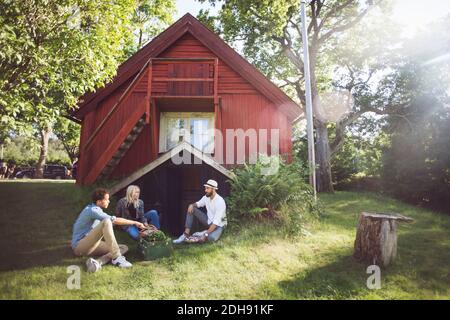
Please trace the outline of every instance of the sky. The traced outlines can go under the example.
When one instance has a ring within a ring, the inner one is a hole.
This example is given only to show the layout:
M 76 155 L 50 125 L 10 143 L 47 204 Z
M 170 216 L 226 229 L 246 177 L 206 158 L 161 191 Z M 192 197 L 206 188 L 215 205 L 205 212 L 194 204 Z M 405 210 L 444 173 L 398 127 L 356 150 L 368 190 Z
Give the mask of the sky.
M 397 0 L 393 10 L 393 16 L 404 28 L 403 33 L 407 36 L 413 36 L 420 28 L 436 19 L 438 19 L 450 14 L 450 0 Z
M 176 0 L 176 5 L 178 12 L 175 16 L 175 20 L 176 20 L 180 18 L 185 14 L 189 12 L 190 13 L 194 16 L 196 16 L 200 10 L 201 9 L 209 9 L 214 10 L 213 13 L 214 13 L 220 8 L 213 8 L 209 5 L 208 1 L 202 4 L 197 1 L 193 0 Z

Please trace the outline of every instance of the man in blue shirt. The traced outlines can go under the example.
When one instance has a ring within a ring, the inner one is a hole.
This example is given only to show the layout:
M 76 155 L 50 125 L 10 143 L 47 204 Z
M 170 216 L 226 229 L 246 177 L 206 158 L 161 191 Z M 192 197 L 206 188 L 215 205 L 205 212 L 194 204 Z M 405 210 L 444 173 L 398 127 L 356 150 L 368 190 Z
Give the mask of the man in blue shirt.
M 146 228 L 143 224 L 139 222 L 108 215 L 102 210 L 107 208 L 109 204 L 109 194 L 107 190 L 99 188 L 95 190 L 92 196 L 93 203 L 85 207 L 77 219 L 73 227 L 73 233 L 71 246 L 76 256 L 101 256 L 97 259 L 89 258 L 86 262 L 88 272 L 95 272 L 99 270 L 102 265 L 112 262 L 112 264 L 122 268 L 129 268 L 133 265 L 125 259 L 124 255 L 128 250 L 127 246 L 123 245 L 118 245 L 113 230 L 113 224 L 118 225 L 127 226 L 134 225 L 139 228 Z M 96 221 L 101 223 L 93 225 Z

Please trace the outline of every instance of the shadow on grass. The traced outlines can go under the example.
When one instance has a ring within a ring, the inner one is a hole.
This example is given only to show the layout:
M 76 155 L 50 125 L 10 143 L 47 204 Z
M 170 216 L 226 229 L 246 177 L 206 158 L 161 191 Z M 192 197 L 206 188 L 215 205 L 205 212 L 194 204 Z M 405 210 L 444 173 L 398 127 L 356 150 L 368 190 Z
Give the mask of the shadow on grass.
M 11 252 L 11 250 L 7 250 L 2 253 L 0 257 L 0 271 L 15 271 L 38 267 L 61 266 L 68 266 L 81 259 L 73 255 L 71 248 L 68 246 L 60 246 L 53 248 L 49 248 L 30 250 L 24 250 Z
M 329 264 L 312 269 L 308 271 L 302 271 L 293 276 L 292 279 L 279 282 L 278 285 L 282 297 L 286 299 L 350 299 L 360 294 L 362 290 L 367 290 L 366 285 L 366 281 L 368 276 L 365 272 L 366 268 L 365 264 L 360 263 L 353 259 L 353 257 L 349 255 L 332 258 L 336 260 Z
M 413 228 L 409 229 L 400 233 L 398 237 L 398 253 L 397 260 L 394 264 L 394 268 L 402 268 L 404 273 L 413 273 L 417 280 L 417 285 L 422 289 L 428 289 L 442 294 L 446 294 L 450 285 L 450 270 L 448 266 L 450 265 L 450 236 L 447 230 L 443 229 L 437 229 L 432 227 L 426 228 L 419 228 L 421 229 Z
M 72 232 L 72 225 L 81 210 L 90 199 L 91 188 L 81 188 L 70 181 L 25 180 L 27 181 L 16 181 L 0 182 L 0 225 L 0 271 L 20 270 L 38 267 L 59 266 L 64 266 L 79 262 L 82 260 L 74 256 L 70 247 L 70 240 Z
M 4 242 L 0 244 L 0 271 L 11 271 L 29 269 L 38 267 L 67 266 L 71 264 L 84 264 L 86 257 L 78 257 L 74 255 L 70 246 L 68 237 L 65 246 L 62 242 L 60 237 L 55 236 L 52 239 L 52 233 L 46 233 L 48 234 L 35 236 L 35 242 L 26 241 L 14 246 L 12 241 Z M 248 228 L 235 229 L 231 231 L 226 230 L 220 240 L 213 243 L 173 245 L 174 249 L 174 255 L 168 259 L 154 261 L 169 265 L 179 260 L 202 259 L 212 255 L 218 253 L 225 248 L 242 248 L 254 246 L 258 244 L 270 242 L 270 240 L 280 232 L 263 224 L 251 226 Z M 118 243 L 128 245 L 129 251 L 126 255 L 128 260 L 133 263 L 146 264 L 143 260 L 138 248 L 138 242 L 133 240 L 124 232 L 116 228 L 115 233 Z M 59 227 L 60 222 L 51 220 L 47 222 L 47 227 L 51 229 Z M 48 243 L 60 243 L 60 245 L 48 245 Z M 65 235 L 69 237 L 70 232 L 68 229 Z
M 382 285 L 390 285 L 389 291 L 409 292 L 411 295 L 419 297 L 425 290 L 444 295 L 448 294 L 448 288 L 450 284 L 450 271 L 448 267 L 450 263 L 450 237 L 446 229 L 436 229 L 437 225 L 423 226 L 421 222 L 416 225 L 410 225 L 400 232 L 398 236 L 398 252 L 396 260 L 390 266 L 381 269 L 382 279 Z M 367 263 L 358 262 L 349 253 L 338 255 L 334 252 L 330 252 L 322 258 L 330 263 L 305 271 L 301 271 L 294 275 L 291 279 L 278 282 L 278 289 L 280 297 L 288 299 L 351 299 L 371 292 L 366 286 L 366 282 L 370 274 L 366 274 Z M 383 290 L 376 293 L 383 295 Z
M 72 183 L 60 183 L 36 181 L 0 183 L 0 202 L 4 205 L 0 210 L 0 271 L 22 270 L 36 267 L 55 266 L 66 266 L 71 260 L 79 264 L 84 262 L 85 258 L 78 258 L 73 255 L 69 244 L 71 236 L 73 223 L 81 210 L 89 201 L 89 189 L 82 188 Z M 200 259 L 219 252 L 224 248 L 246 248 L 263 243 L 268 243 L 272 237 L 280 236 L 280 231 L 272 224 L 264 224 L 254 225 L 248 224 L 226 229 L 222 237 L 218 242 L 199 245 L 192 244 L 188 245 L 175 246 L 174 262 L 178 259 Z M 127 257 L 133 262 L 141 261 L 141 257 L 137 249 L 137 243 L 132 240 L 123 232 L 116 229 L 115 233 L 119 242 L 127 245 L 130 249 Z M 107 210 L 111 214 L 114 210 L 114 202 Z M 167 260 L 163 259 L 162 263 Z
M 250 222 L 225 230 L 222 236 L 218 241 L 213 243 L 209 242 L 201 244 L 182 244 L 174 246 L 177 251 L 179 256 L 187 259 L 197 257 L 200 255 L 208 255 L 216 253 L 226 248 L 227 250 L 252 248 L 265 243 L 271 243 L 275 238 L 283 237 L 285 233 L 270 222 L 260 222 L 252 224 Z

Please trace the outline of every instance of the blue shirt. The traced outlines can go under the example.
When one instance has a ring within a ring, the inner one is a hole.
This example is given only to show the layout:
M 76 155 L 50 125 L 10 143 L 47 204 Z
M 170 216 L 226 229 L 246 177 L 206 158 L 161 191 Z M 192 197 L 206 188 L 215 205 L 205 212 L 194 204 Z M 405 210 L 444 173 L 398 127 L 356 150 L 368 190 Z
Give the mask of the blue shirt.
M 78 242 L 82 239 L 92 230 L 94 222 L 97 220 L 111 219 L 113 222 L 116 218 L 115 216 L 111 216 L 105 213 L 100 207 L 95 204 L 90 204 L 84 208 L 78 217 L 73 227 L 73 232 L 71 245 L 73 249 L 77 246 Z

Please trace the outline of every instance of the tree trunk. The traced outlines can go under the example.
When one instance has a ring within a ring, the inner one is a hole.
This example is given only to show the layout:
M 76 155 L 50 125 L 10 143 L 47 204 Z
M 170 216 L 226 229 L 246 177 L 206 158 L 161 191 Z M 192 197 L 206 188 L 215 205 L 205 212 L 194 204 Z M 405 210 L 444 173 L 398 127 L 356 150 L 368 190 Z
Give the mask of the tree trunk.
M 335 192 L 332 184 L 331 165 L 331 157 L 330 148 L 327 125 L 326 123 L 321 121 L 316 117 L 314 117 L 315 141 L 316 178 L 317 192 Z M 311 64 L 311 86 L 313 115 L 316 114 L 318 99 L 317 100 L 318 94 L 317 80 L 315 74 L 315 68 L 317 53 L 316 49 L 312 47 L 310 56 Z
M 78 147 L 72 147 L 67 144 L 63 142 L 62 143 L 64 148 L 66 152 L 70 159 L 71 163 L 75 162 L 74 161 L 78 156 Z
M 354 258 L 362 262 L 385 267 L 394 261 L 397 253 L 397 222 L 411 222 L 413 219 L 396 214 L 376 214 L 363 212 L 359 218 L 358 226 L 354 248 Z
M 143 30 L 141 29 L 139 29 L 139 34 L 138 47 L 138 51 L 142 46 Z
M 335 192 L 332 184 L 330 148 L 329 144 L 328 131 L 326 123 L 320 122 L 317 118 L 315 122 L 316 140 L 316 169 L 317 191 L 320 192 Z
M 40 154 L 38 162 L 36 166 L 36 171 L 35 178 L 43 178 L 44 171 L 44 167 L 46 163 L 46 159 L 48 152 L 48 148 L 49 138 L 51 131 L 51 129 L 52 128 L 48 127 L 44 129 L 41 129 L 40 133 L 41 143 L 40 150 Z

